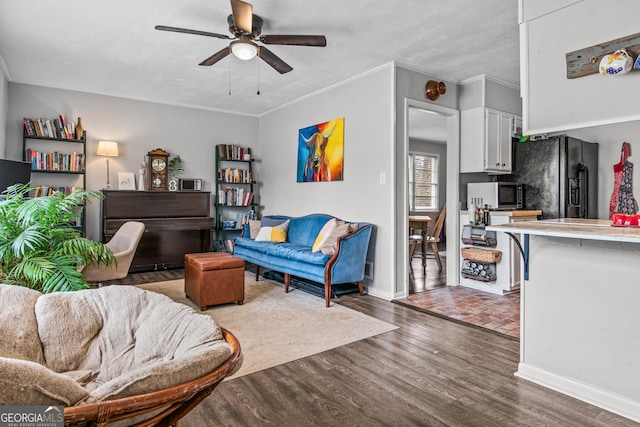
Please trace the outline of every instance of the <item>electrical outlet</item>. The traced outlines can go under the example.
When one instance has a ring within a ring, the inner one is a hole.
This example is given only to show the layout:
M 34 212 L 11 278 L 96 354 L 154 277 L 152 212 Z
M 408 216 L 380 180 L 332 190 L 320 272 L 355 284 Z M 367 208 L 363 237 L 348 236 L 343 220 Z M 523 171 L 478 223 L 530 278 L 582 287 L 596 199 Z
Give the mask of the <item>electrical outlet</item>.
M 382 185 L 386 184 L 386 174 L 385 172 L 381 172 L 379 178 L 380 184 Z

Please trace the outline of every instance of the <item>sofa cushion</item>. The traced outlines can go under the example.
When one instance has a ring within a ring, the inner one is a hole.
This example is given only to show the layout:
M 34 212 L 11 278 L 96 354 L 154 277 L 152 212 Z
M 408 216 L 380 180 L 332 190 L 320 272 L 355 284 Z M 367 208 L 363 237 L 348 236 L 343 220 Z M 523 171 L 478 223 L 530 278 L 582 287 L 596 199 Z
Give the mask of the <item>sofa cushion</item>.
M 289 228 L 287 241 L 296 244 L 312 247 L 318 234 L 322 228 L 333 216 L 322 214 L 313 214 L 289 219 L 291 222 Z
M 289 219 L 283 223 L 275 226 L 261 226 L 257 236 L 256 236 L 255 240 L 259 242 L 285 242 L 287 239 L 287 232 L 289 225 Z
M 41 364 L 45 362 L 38 334 L 38 327 L 34 310 L 34 306 L 41 293 L 25 287 L 4 284 L 0 284 L 0 305 L 2 312 L 2 320 L 0 324 L 0 357 L 21 359 Z
M 312 252 L 319 252 L 320 248 L 327 238 L 328 238 L 335 228 L 337 224 L 336 218 L 333 218 L 327 221 L 318 234 L 314 243 L 312 247 Z
M 290 243 L 279 243 L 259 242 L 247 238 L 239 237 L 236 240 L 236 246 L 246 248 L 260 253 L 279 257 L 285 259 L 304 262 L 312 264 L 322 265 L 326 264 L 328 257 L 320 252 L 313 253 L 311 247 L 307 246 Z

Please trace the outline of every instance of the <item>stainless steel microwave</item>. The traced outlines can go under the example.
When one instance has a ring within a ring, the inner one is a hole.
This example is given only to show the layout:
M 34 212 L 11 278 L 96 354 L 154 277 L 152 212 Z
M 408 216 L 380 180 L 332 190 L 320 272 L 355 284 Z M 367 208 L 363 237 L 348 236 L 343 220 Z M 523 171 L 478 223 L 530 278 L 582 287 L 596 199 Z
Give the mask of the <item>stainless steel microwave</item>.
M 479 207 L 483 207 L 487 205 L 489 209 L 496 210 L 512 210 L 523 209 L 524 200 L 523 185 L 515 182 L 485 182 L 481 183 L 467 183 L 467 201 L 468 205 L 472 204 Z
M 179 182 L 179 186 L 180 190 L 193 190 L 198 191 L 202 190 L 202 180 L 200 179 L 180 179 Z

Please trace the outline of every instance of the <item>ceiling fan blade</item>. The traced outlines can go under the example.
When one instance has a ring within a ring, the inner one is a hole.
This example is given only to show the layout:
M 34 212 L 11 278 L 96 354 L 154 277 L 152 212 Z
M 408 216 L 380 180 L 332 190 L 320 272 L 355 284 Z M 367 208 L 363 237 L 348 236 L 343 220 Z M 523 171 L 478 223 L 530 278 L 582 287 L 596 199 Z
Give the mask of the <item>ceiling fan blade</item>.
M 258 39 L 265 44 L 288 45 L 314 46 L 321 47 L 326 47 L 326 38 L 322 35 L 263 35 Z
M 200 63 L 199 65 L 204 66 L 210 66 L 216 63 L 231 53 L 231 47 L 227 46 L 214 54 Z
M 275 69 L 281 74 L 284 74 L 288 72 L 293 70 L 293 68 L 265 47 L 261 45 L 258 51 L 258 56 Z
M 231 0 L 231 4 L 234 21 L 236 29 L 240 30 L 248 34 L 252 34 L 252 18 L 253 14 L 252 9 L 252 5 L 248 3 L 241 0 Z
M 166 26 L 158 25 L 154 27 L 156 30 L 176 32 L 205 36 L 231 40 L 231 37 L 221 34 L 202 31 L 175 27 Z

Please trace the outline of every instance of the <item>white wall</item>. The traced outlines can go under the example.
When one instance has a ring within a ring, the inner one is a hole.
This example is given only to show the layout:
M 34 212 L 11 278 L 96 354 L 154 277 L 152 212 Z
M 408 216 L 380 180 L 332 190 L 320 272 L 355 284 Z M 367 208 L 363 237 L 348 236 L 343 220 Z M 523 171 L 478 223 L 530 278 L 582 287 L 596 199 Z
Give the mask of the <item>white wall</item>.
M 350 221 L 368 222 L 375 225 L 369 256 L 374 262 L 374 278 L 372 282 L 365 281 L 370 294 L 389 299 L 393 297 L 393 195 L 393 66 L 386 66 L 261 116 L 259 120 L 260 145 L 258 155 L 262 173 L 258 179 L 265 184 L 260 189 L 260 198 L 264 214 L 281 214 L 297 216 L 315 213 L 325 213 Z M 344 181 L 316 183 L 298 183 L 296 176 L 298 133 L 299 129 L 344 116 Z M 380 184 L 380 174 L 385 174 L 386 184 Z
M 4 74 L 5 73 L 0 72 L 0 158 L 6 158 L 6 137 L 8 106 L 8 82 Z M 21 159 L 10 159 L 13 160 L 22 160 Z
M 523 106 L 524 133 L 529 134 L 546 133 L 640 119 L 640 108 L 637 100 L 640 95 L 640 73 L 634 71 L 625 75 L 609 76 L 594 74 L 573 79 L 567 79 L 566 54 L 598 45 L 604 45 L 619 38 L 630 36 L 638 32 L 638 13 L 640 9 L 637 0 L 618 0 L 613 2 L 601 0 L 544 0 L 521 0 L 520 45 Z M 598 25 L 604 17 L 614 17 L 615 25 Z
M 87 133 L 87 190 L 100 190 L 106 183 L 106 158 L 95 155 L 98 140 L 111 140 L 119 142 L 120 157 L 110 159 L 111 184 L 116 183 L 117 172 L 137 172 L 148 151 L 161 147 L 173 155 L 180 155 L 186 168 L 183 177 L 203 178 L 205 191 L 212 191 L 215 174 L 214 148 L 216 144 L 240 144 L 256 150 L 258 146 L 258 118 L 247 116 L 166 105 L 87 93 L 20 84 L 10 83 L 8 89 L 7 142 L 6 158 L 22 160 L 22 117 L 42 117 L 53 118 L 62 113 L 69 119 L 76 121 L 78 117 L 82 117 L 83 126 Z M 98 203 L 91 203 L 87 212 L 87 237 L 94 239 L 100 239 L 100 211 Z

